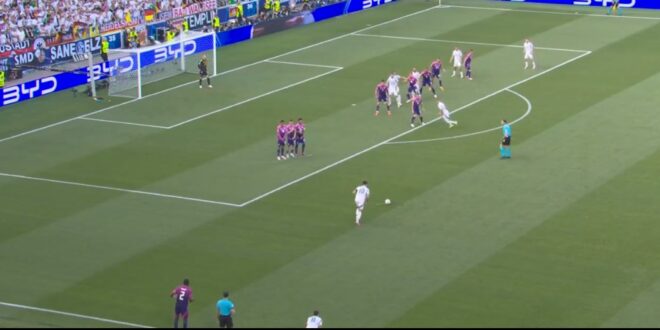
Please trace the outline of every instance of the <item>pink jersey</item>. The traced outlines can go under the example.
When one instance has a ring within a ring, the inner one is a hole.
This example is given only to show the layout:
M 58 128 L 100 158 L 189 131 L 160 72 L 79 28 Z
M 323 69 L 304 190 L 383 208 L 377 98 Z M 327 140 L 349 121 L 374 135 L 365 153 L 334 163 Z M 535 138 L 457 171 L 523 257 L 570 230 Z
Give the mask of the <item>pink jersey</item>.
M 379 95 L 382 95 L 387 93 L 387 89 L 388 89 L 387 85 L 385 83 L 381 82 L 376 86 L 376 90 Z
M 287 133 L 288 132 L 287 125 L 283 124 L 279 124 L 277 127 L 276 132 L 277 130 L 277 139 L 282 141 L 284 140 Z
M 287 135 L 289 139 L 293 139 L 295 135 L 296 131 L 296 124 L 292 123 L 286 125 Z
M 189 302 L 193 300 L 192 289 L 185 285 L 180 285 L 175 288 L 170 294 L 176 299 L 176 306 L 177 310 L 186 311 L 189 303 Z
M 409 75 L 407 79 L 410 86 L 416 85 L 417 83 L 417 78 L 415 78 L 412 74 L 410 75 Z
M 297 123 L 295 126 L 296 133 L 298 138 L 300 138 L 304 136 L 305 131 L 305 127 L 303 123 Z

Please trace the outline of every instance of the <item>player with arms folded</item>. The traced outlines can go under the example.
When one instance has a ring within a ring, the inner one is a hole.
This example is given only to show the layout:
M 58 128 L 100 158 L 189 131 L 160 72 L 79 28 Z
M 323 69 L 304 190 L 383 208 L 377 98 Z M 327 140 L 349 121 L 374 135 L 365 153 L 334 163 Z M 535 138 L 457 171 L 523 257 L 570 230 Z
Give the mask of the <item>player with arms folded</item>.
M 305 130 L 305 126 L 302 118 L 299 118 L 298 121 L 295 126 L 296 128 L 295 154 L 298 155 L 299 149 L 300 146 L 300 156 L 304 156 L 306 144 L 305 137 L 304 138 Z
M 193 302 L 192 290 L 189 286 L 189 279 L 184 279 L 182 285 L 178 286 L 170 292 L 170 297 L 174 297 L 176 300 L 175 305 L 174 328 L 178 328 L 179 318 L 180 316 L 183 320 L 183 328 L 188 328 L 188 318 L 189 314 L 188 309 L 188 305 Z
M 412 108 L 411 127 L 415 127 L 414 123 L 416 118 L 419 118 L 421 125 L 424 125 L 423 117 L 421 113 L 422 109 L 422 98 L 420 94 L 416 94 L 413 96 L 412 103 Z
M 202 88 L 202 82 L 205 77 L 207 81 L 207 86 L 212 89 L 210 78 L 208 75 L 207 69 L 208 61 L 206 55 L 204 54 L 201 59 L 198 65 L 199 73 L 200 77 L 199 82 L 199 88 Z
M 286 125 L 287 135 L 286 134 L 287 140 L 287 149 L 284 153 L 289 157 L 295 157 L 295 147 L 296 127 L 296 123 L 295 125 L 292 119 L 290 119 L 288 124 Z
M 457 71 L 461 72 L 460 73 L 460 77 L 463 78 L 464 76 L 462 69 L 463 57 L 463 52 L 457 47 L 456 46 L 452 53 L 450 58 L 450 62 L 453 66 L 453 71 L 451 77 L 455 76 Z
M 525 69 L 528 69 L 529 63 L 530 61 L 532 64 L 532 69 L 536 69 L 536 65 L 534 57 L 534 45 L 529 39 L 525 39 L 523 46 L 524 50 L 524 55 Z
M 422 85 L 420 90 L 420 94 L 424 91 L 424 87 L 428 87 L 433 94 L 434 98 L 438 98 L 435 90 L 433 86 L 432 85 L 432 76 L 431 72 L 427 69 L 426 69 L 421 72 L 422 81 Z
M 444 88 L 442 84 L 441 74 L 443 62 L 438 58 L 431 63 L 430 68 L 432 75 L 432 80 L 438 79 L 438 84 L 441 91 L 444 91 Z
M 361 217 L 366 203 L 369 197 L 370 191 L 367 185 L 366 179 L 362 184 L 357 187 L 352 191 L 355 196 L 356 212 L 356 218 L 355 222 L 359 227 Z
M 388 105 L 391 105 L 391 101 L 393 97 L 395 97 L 397 102 L 397 106 L 400 108 L 402 104 L 399 88 L 399 81 L 402 80 L 401 76 L 396 73 L 397 72 L 392 72 L 392 74 L 388 77 L 387 81 L 388 87 L 388 92 L 389 100 Z
M 276 127 L 277 149 L 277 158 L 278 160 L 282 160 L 287 159 L 287 157 L 285 153 L 285 141 L 288 130 L 284 120 L 281 120 L 277 126 Z
M 384 80 L 377 84 L 374 92 L 376 100 L 376 110 L 373 116 L 378 116 L 380 113 L 380 108 L 381 102 L 385 104 L 387 108 L 388 116 L 391 116 L 390 103 L 388 99 L 388 87 Z

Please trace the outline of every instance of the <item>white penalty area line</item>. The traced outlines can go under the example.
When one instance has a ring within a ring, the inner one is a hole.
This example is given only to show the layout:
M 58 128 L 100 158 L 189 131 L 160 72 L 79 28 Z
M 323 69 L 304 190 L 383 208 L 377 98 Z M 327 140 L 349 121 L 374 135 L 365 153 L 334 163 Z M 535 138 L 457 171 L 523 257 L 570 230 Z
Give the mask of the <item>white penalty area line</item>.
M 220 73 L 211 77 L 224 75 L 250 67 L 272 60 L 309 49 L 315 47 L 341 39 L 351 35 L 355 33 L 359 33 L 374 28 L 388 24 L 439 8 L 438 6 L 434 6 L 418 11 L 367 27 L 303 47 L 290 51 L 265 59 L 231 69 Z M 165 93 L 197 82 L 197 79 L 192 81 L 175 86 L 150 94 L 144 96 L 140 99 L 133 99 L 94 111 L 90 113 L 57 122 L 0 139 L 0 143 L 11 140 L 34 133 L 54 127 L 97 114 L 128 104 L 153 97 Z
M 0 177 L 8 177 L 27 180 L 44 182 L 67 185 L 90 188 L 113 191 L 158 197 L 163 198 L 182 200 L 201 203 L 220 205 L 235 207 L 241 207 L 241 205 L 237 204 L 219 201 L 183 196 L 168 194 L 120 188 L 115 187 L 90 184 L 68 181 L 44 178 L 8 173 L 0 172 Z
M 60 311 L 56 310 L 36 307 L 4 302 L 0 302 L 0 305 L 19 309 L 35 311 L 46 313 L 61 315 L 67 316 L 75 318 L 91 320 L 112 324 L 138 328 L 152 328 L 154 327 L 139 324 L 120 321 L 104 318 L 73 313 Z
M 288 89 L 308 82 L 334 73 L 343 69 L 342 67 L 337 67 L 332 70 L 300 81 L 262 94 L 218 109 L 195 117 L 186 120 L 173 125 L 166 127 L 169 129 L 175 128 L 192 122 L 215 114 L 244 104 L 279 92 Z
M 391 142 L 402 137 L 412 133 L 432 123 L 441 119 L 441 117 L 436 117 L 423 126 L 417 126 L 387 139 L 383 141 L 330 164 L 306 175 L 260 195 L 241 204 L 240 207 L 244 207 L 277 192 L 318 174 L 335 167 L 361 155 Z M 502 92 L 508 90 L 540 76 L 546 74 L 591 54 L 591 51 L 588 51 L 545 70 L 531 76 L 527 78 L 512 84 L 485 96 L 465 105 L 453 111 L 452 114 L 468 108 L 471 106 Z
M 154 125 L 148 124 L 144 124 L 131 122 L 119 121 L 87 117 L 82 117 L 81 120 L 95 121 L 109 123 L 115 124 L 119 124 L 133 126 L 147 127 L 152 128 L 165 129 L 169 129 L 169 127 L 165 126 Z
M 492 46 L 499 47 L 522 48 L 524 47 L 522 45 L 489 43 L 484 42 L 462 41 L 457 40 L 435 39 L 425 38 L 411 37 L 375 34 L 355 33 L 354 36 L 365 37 L 382 38 L 415 41 L 433 42 L 444 43 L 464 44 L 475 45 Z M 570 52 L 583 53 L 590 52 L 587 50 L 569 49 L 561 48 L 543 47 L 539 47 L 535 46 L 534 48 L 538 50 L 544 50 L 557 51 Z
M 250 102 L 294 87 L 339 71 L 343 69 L 342 67 L 303 63 L 276 61 L 267 61 L 263 63 L 282 64 L 304 66 L 310 67 L 331 68 L 332 70 L 282 87 L 241 101 L 203 114 L 183 121 L 169 126 L 164 126 L 138 123 L 103 119 L 86 117 L 78 118 L 84 120 L 90 120 L 109 123 L 145 127 L 163 129 L 169 130 L 215 114 L 220 112 L 225 111 Z
M 337 66 L 327 65 L 315 64 L 296 62 L 284 61 L 270 60 L 266 60 L 265 63 L 279 64 L 292 65 L 298 66 L 317 67 L 322 68 L 339 69 L 343 69 L 343 67 Z
M 457 5 L 445 6 L 448 7 L 479 10 L 503 11 L 512 12 L 537 13 L 542 14 L 563 15 L 595 17 L 611 18 L 622 19 L 630 19 L 653 20 L 660 20 L 660 17 L 636 16 L 623 16 L 613 15 L 597 14 L 585 13 L 573 12 L 551 11 L 536 10 L 518 9 L 511 8 L 489 7 L 469 6 Z
M 409 144 L 431 142 L 443 141 L 456 139 L 474 136 L 487 133 L 498 130 L 502 128 L 502 125 L 496 127 L 488 129 L 475 132 L 451 136 L 445 137 L 426 139 L 417 140 L 397 141 L 393 141 L 388 143 L 388 145 L 403 144 Z M 525 113 L 520 117 L 514 120 L 508 124 L 513 125 L 527 117 L 532 111 L 532 103 L 528 98 L 521 94 L 517 92 L 510 89 L 507 89 L 499 91 L 501 92 L 507 91 L 517 96 L 523 100 L 527 105 L 527 109 Z M 450 114 L 454 114 L 457 110 L 450 112 Z

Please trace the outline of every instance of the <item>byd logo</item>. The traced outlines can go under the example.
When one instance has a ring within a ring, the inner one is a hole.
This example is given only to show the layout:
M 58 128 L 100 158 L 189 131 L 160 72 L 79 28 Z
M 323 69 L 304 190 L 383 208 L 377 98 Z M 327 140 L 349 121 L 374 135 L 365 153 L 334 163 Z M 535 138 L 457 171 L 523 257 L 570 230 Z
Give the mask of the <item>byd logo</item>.
M 22 96 L 27 96 L 27 99 L 31 99 L 38 96 L 42 96 L 54 92 L 57 88 L 57 81 L 55 77 L 51 76 L 18 85 L 7 87 L 3 90 L 3 105 L 7 105 L 21 101 Z M 30 87 L 31 83 L 35 85 Z
M 181 44 L 173 44 L 163 47 L 154 49 L 154 63 L 160 63 L 164 62 L 181 57 Z M 183 42 L 184 55 L 190 55 L 195 53 L 196 49 L 196 44 L 195 40 L 189 40 Z
M 372 7 L 380 5 L 381 3 L 383 4 L 388 3 L 394 1 L 392 0 L 364 0 L 362 1 L 363 5 L 363 9 L 367 9 Z
M 607 7 L 611 5 L 614 1 L 612 0 L 576 0 L 572 3 L 575 5 L 591 6 L 593 4 L 602 3 L 602 7 Z M 619 6 L 622 7 L 626 7 L 630 8 L 635 6 L 636 2 L 636 0 L 622 0 L 620 1 L 619 2 Z
M 137 69 L 136 64 L 132 56 L 128 56 L 102 63 L 94 65 L 92 68 L 92 73 L 95 80 L 101 79 L 110 75 L 114 75 L 129 72 Z M 91 82 L 91 78 L 87 78 L 87 82 Z

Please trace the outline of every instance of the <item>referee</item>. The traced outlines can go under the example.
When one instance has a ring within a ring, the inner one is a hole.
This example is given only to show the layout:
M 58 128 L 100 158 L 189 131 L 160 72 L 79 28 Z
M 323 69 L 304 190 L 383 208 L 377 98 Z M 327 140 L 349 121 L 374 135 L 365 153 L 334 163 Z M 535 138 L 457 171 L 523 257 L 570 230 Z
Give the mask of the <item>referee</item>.
M 500 144 L 500 151 L 501 159 L 510 159 L 511 157 L 510 142 L 511 144 L 511 129 L 510 125 L 506 119 L 502 119 L 501 122 L 502 127 L 503 131 L 503 138 Z
M 218 319 L 220 328 L 233 328 L 233 322 L 232 317 L 235 312 L 235 308 L 233 302 L 228 298 L 229 294 L 226 290 L 223 294 L 223 298 L 219 300 L 216 305 Z

